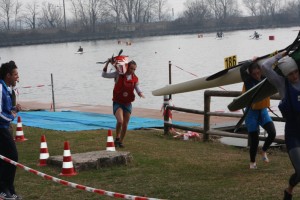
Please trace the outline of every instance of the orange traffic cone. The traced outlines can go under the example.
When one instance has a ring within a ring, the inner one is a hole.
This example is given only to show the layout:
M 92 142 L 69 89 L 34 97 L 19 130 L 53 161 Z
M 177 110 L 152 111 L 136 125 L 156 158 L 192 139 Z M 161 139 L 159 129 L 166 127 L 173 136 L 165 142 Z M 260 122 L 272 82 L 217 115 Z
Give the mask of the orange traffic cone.
M 18 118 L 16 133 L 15 140 L 17 142 L 22 142 L 28 140 L 24 137 L 24 133 L 22 127 L 21 117 L 19 115 Z
M 60 175 L 65 176 L 72 176 L 77 174 L 74 169 L 72 160 L 71 155 L 69 144 L 68 140 L 67 142 L 66 140 L 64 143 L 64 153 L 63 158 L 62 173 L 61 171 Z
M 49 157 L 49 156 L 46 140 L 45 135 L 42 135 L 41 137 L 40 152 L 40 161 L 38 165 L 39 166 L 46 166 L 47 164 L 47 160 Z
M 108 130 L 108 135 L 107 140 L 106 151 L 116 151 L 113 138 L 112 133 L 112 131 L 110 130 Z

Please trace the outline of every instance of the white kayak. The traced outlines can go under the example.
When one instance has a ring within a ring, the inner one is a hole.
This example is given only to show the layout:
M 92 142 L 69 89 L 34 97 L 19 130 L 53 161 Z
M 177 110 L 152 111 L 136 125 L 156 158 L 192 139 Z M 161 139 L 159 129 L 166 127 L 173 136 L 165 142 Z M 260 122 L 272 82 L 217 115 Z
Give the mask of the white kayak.
M 241 82 L 240 72 L 239 68 L 234 68 L 224 75 L 220 77 L 213 80 L 207 81 L 206 79 L 210 76 L 199 78 L 185 82 L 180 83 L 168 85 L 159 89 L 152 91 L 153 96 L 158 96 L 174 94 L 188 92 L 210 88 L 215 87 Z
M 240 67 L 236 67 L 231 69 L 230 69 L 224 74 L 218 77 L 211 80 L 207 80 L 207 79 L 212 76 L 207 76 L 200 78 L 181 83 L 168 85 L 159 89 L 152 91 L 153 96 L 160 96 L 174 94 L 188 92 L 205 89 L 216 87 L 233 84 L 237 83 L 242 82 L 241 76 L 240 73 Z M 258 63 L 262 62 L 266 59 L 261 59 Z

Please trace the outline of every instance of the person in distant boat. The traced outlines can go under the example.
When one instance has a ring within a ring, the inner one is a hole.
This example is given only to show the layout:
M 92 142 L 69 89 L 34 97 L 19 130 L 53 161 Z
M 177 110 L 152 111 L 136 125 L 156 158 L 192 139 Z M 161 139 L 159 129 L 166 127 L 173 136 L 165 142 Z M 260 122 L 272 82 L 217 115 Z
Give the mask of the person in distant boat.
M 254 30 L 253 39 L 259 39 L 259 34 L 255 31 Z
M 218 37 L 216 38 L 222 38 L 223 36 L 223 32 L 222 31 L 218 31 L 216 36 Z
M 18 153 L 16 145 L 12 135 L 10 131 L 10 123 L 16 118 L 19 106 L 13 106 L 13 96 L 11 88 L 15 86 L 19 78 L 18 71 L 17 67 L 14 61 L 10 61 L 10 62 L 2 64 L 0 70 L 0 90 L 1 88 L 0 96 L 1 94 L 0 103 L 1 108 L 0 121 L 0 154 L 14 161 L 18 162 Z M 16 171 L 16 166 L 6 162 L 0 159 L 0 199 L 10 200 L 22 199 L 15 191 L 14 182 Z
M 113 91 L 113 113 L 117 121 L 116 126 L 116 130 L 115 147 L 125 148 L 123 144 L 127 129 L 131 114 L 132 110 L 132 103 L 135 99 L 134 89 L 140 97 L 145 98 L 139 86 L 139 80 L 135 73 L 137 66 L 136 62 L 132 60 L 128 64 L 127 71 L 121 74 L 117 71 L 109 73 L 107 71 L 108 64 L 110 63 L 115 66 L 118 64 L 111 59 L 108 59 L 103 69 L 102 77 L 107 78 L 115 78 L 115 85 Z
M 268 109 L 267 109 L 270 105 L 270 98 L 268 97 L 259 102 L 255 103 L 245 109 L 249 109 L 245 119 L 245 122 L 249 136 L 250 150 L 249 148 L 250 160 L 250 169 L 257 169 L 256 156 L 257 152 L 259 143 L 260 125 L 266 131 L 268 135 L 266 138 L 261 152 L 262 160 L 267 163 L 269 162 L 267 155 L 267 151 L 274 140 L 276 135 L 276 132 L 274 124 L 271 118 L 268 113 Z M 240 71 L 243 82 L 244 82 L 243 91 L 247 91 L 263 80 L 262 72 L 259 65 L 254 61 L 248 61 L 241 67 Z
M 83 48 L 80 46 L 78 50 L 78 52 L 83 52 Z
M 278 107 L 286 121 L 285 128 L 285 142 L 287 149 L 288 154 L 295 171 L 295 173 L 290 176 L 289 183 L 288 187 L 284 191 L 284 200 L 291 200 L 293 191 L 295 186 L 300 182 L 300 103 L 299 99 L 300 93 L 299 61 L 296 62 L 292 57 L 286 56 L 286 52 L 282 52 L 266 60 L 262 65 L 262 70 L 266 77 L 272 85 L 274 85 L 279 93 L 281 100 Z M 284 76 L 280 75 L 271 67 L 278 62 L 278 67 Z

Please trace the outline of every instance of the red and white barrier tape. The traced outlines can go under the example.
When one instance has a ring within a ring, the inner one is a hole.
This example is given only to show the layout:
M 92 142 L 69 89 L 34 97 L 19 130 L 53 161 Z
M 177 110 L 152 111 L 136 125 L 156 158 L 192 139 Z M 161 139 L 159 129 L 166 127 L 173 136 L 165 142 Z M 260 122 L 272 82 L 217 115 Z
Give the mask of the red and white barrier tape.
M 196 77 L 197 77 L 199 76 L 195 74 L 185 70 L 182 68 L 176 65 L 173 65 L 176 67 L 181 70 L 186 72 Z
M 178 66 L 174 65 L 172 66 L 174 66 L 181 70 L 186 72 L 196 77 L 197 77 L 199 76 L 195 74 L 185 70 L 182 68 Z M 219 88 L 225 91 L 227 90 L 221 86 L 219 86 Z
M 66 181 L 52 176 L 45 174 L 36 170 L 30 168 L 12 160 L 4 156 L 0 155 L 0 159 L 4 160 L 4 161 L 23 169 L 29 172 L 42 177 L 47 180 L 51 180 L 52 181 L 60 184 L 63 185 L 86 191 L 95 193 L 100 195 L 104 195 L 116 198 L 119 198 L 133 200 L 159 200 L 161 199 L 136 196 L 125 194 L 108 191 L 107 191 L 100 189 L 93 188 Z
M 41 85 L 31 86 L 24 86 L 19 88 L 30 88 L 37 87 L 37 88 L 46 86 L 50 86 L 52 85 L 47 85 L 39 84 Z

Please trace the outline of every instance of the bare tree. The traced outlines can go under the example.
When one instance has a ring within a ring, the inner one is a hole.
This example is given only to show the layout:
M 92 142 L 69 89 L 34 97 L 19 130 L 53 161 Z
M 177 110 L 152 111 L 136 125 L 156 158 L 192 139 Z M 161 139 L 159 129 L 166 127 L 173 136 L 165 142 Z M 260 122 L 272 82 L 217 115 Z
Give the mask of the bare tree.
M 260 14 L 264 16 L 269 16 L 271 15 L 271 11 L 270 4 L 272 0 L 260 0 Z
M 120 0 L 122 5 L 122 13 L 127 23 L 133 23 L 133 11 L 135 0 Z
M 92 32 L 95 32 L 96 24 L 97 20 L 98 21 L 101 14 L 101 8 L 103 5 L 102 6 L 103 1 L 101 0 L 89 0 L 89 12 L 91 28 L 92 28 Z
M 247 9 L 249 9 L 251 16 L 257 16 L 258 13 L 257 13 L 259 5 L 259 0 L 243 0 L 243 3 Z
M 294 1 L 290 1 L 287 6 L 287 10 L 291 10 L 287 13 L 295 13 L 296 16 L 298 16 L 296 17 L 300 19 L 300 0 L 292 0 Z
M 133 12 L 134 22 L 137 23 L 142 22 L 142 15 L 144 7 L 143 2 L 145 1 L 141 0 L 135 0 L 134 3 Z
M 227 19 L 228 17 L 233 16 L 238 16 L 239 14 L 238 5 L 236 0 L 207 0 L 209 5 L 212 10 L 214 14 L 216 19 L 219 20 L 223 21 Z
M 152 0 L 145 0 L 144 3 L 143 17 L 143 21 L 144 23 L 148 23 L 154 20 L 155 14 L 155 6 L 156 2 Z
M 121 1 L 119 0 L 106 0 L 105 4 L 106 4 L 108 10 L 113 12 L 114 13 L 108 12 L 107 13 L 107 14 L 111 14 L 111 15 L 114 19 L 115 23 L 118 24 L 120 23 L 122 18 L 121 7 Z
M 61 10 L 57 5 L 51 3 L 43 2 L 42 7 L 42 14 L 40 20 L 40 26 L 42 27 L 46 27 L 57 28 L 62 26 L 63 24 L 63 18 Z
M 207 4 L 204 3 L 204 0 L 189 0 L 183 5 L 185 6 L 185 10 L 183 14 L 184 16 L 188 21 L 199 22 L 201 23 L 210 18 L 211 18 L 212 15 L 209 8 Z
M 17 0 L 14 8 L 14 13 L 15 17 L 14 15 L 15 23 L 15 29 L 17 29 L 18 21 L 20 24 L 20 30 L 21 28 L 21 20 L 20 16 L 19 16 L 22 5 L 22 3 L 21 3 Z
M 261 12 L 260 14 L 264 16 L 271 16 L 273 20 L 275 16 L 275 15 L 280 9 L 280 0 L 260 0 L 260 4 Z
M 25 7 L 25 15 L 24 13 L 23 17 L 25 24 L 26 24 L 32 29 L 36 29 L 37 20 L 38 14 L 38 10 L 39 6 L 36 0 L 30 3 L 27 3 Z
M 166 19 L 167 7 L 166 9 L 167 1 L 168 0 L 156 0 L 157 2 L 156 1 L 156 6 L 158 21 L 161 21 Z
M 104 7 L 105 1 L 103 0 L 71 0 L 72 6 L 72 10 L 76 21 L 79 21 L 79 25 L 82 29 L 89 30 L 93 32 L 97 31 L 96 30 L 96 23 L 100 21 L 100 17 L 104 9 Z
M 15 3 L 14 4 L 14 0 L 0 0 L 0 9 L 3 13 L 1 17 L 4 19 L 4 26 L 6 30 L 10 30 L 11 29 L 10 24 L 11 17 L 13 13 L 11 12 L 13 12 L 13 8 Z
M 78 19 L 79 23 L 79 27 L 80 25 L 84 30 L 84 28 L 88 28 L 89 24 L 88 13 L 88 4 L 84 3 L 87 1 L 81 0 L 71 0 L 73 5 L 73 11 L 75 15 L 76 19 L 76 22 Z

